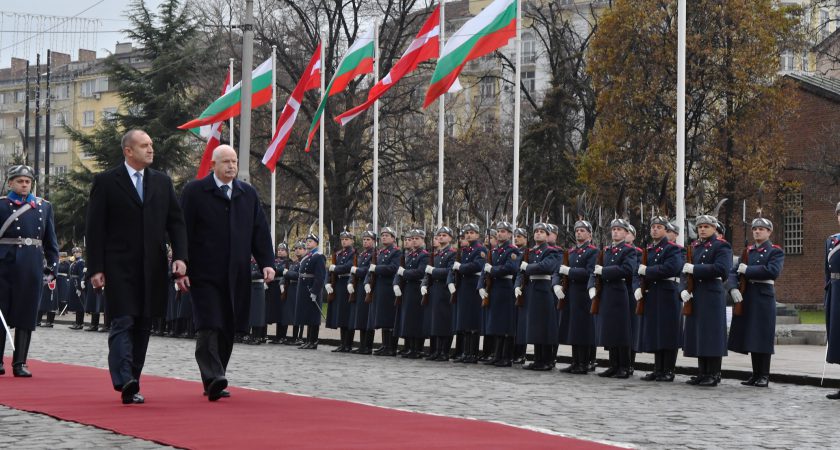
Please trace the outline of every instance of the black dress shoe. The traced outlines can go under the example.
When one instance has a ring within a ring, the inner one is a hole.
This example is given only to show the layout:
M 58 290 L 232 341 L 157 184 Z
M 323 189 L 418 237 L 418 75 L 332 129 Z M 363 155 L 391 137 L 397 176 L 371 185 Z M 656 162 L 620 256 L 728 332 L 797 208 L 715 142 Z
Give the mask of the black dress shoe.
M 589 373 L 588 366 L 586 365 L 580 365 L 576 367 L 570 372 L 568 373 L 580 375 L 585 375 Z
M 121 391 L 121 399 L 123 404 L 129 404 L 134 403 L 134 397 L 139 391 L 139 382 L 135 379 L 131 379 L 122 386 Z
M 74 324 L 70 326 L 69 329 L 74 330 L 78 330 L 83 329 L 83 325 L 79 324 Z
M 655 381 L 661 374 L 655 372 L 651 372 L 647 374 L 641 377 L 640 376 L 640 380 L 645 381 Z
M 480 362 L 485 365 L 495 365 L 498 360 L 499 359 L 493 358 L 483 360 L 479 359 L 479 363 Z
M 699 376 L 693 376 L 688 380 L 684 383 L 691 385 L 696 385 L 702 380 L 706 377 L 705 376 L 701 376 L 697 375 Z
M 561 373 L 573 373 L 573 371 L 577 369 L 578 365 L 574 364 L 572 364 L 560 370 Z
M 765 376 L 761 376 L 759 377 L 758 377 L 753 385 L 753 386 L 758 387 L 768 387 L 769 385 L 769 377 Z
M 16 377 L 23 377 L 27 378 L 32 377 L 32 375 L 25 364 L 16 364 L 18 365 L 13 365 L 13 376 Z
M 511 361 L 513 365 L 514 364 L 520 365 L 525 363 L 526 362 L 526 358 L 524 356 L 522 357 L 515 358 Z
M 54 324 L 49 322 L 45 324 L 44 323 L 43 327 L 48 328 L 53 328 L 54 326 Z
M 344 348 L 346 348 L 342 345 L 341 345 L 332 350 L 331 352 L 335 353 L 336 352 L 344 352 Z
M 208 386 L 207 391 L 208 400 L 212 402 L 216 401 L 221 398 L 221 392 L 227 387 L 228 383 L 225 377 L 218 377 L 213 380 Z
M 5 373 L 5 368 L 3 363 L 0 359 L 0 375 L 4 375 Z
M 493 365 L 496 367 L 512 367 L 512 363 L 511 360 L 501 359 L 496 361 Z
M 611 367 L 606 370 L 602 372 L 597 374 L 600 377 L 611 377 L 615 375 L 618 371 L 618 368 L 614 367 Z
M 438 354 L 434 361 L 444 362 L 442 361 L 449 361 L 449 357 L 448 353 L 444 352 L 443 352 L 439 354 Z
M 631 374 L 629 370 L 624 368 L 620 368 L 610 377 L 613 378 L 622 379 L 626 379 L 630 377 Z
M 106 333 L 110 331 L 110 327 L 103 327 L 98 329 L 99 332 L 106 332 Z
M 745 381 L 741 382 L 742 385 L 747 386 L 754 386 L 758 378 L 757 376 L 753 375 L 752 375 Z
M 439 355 L 439 353 L 431 353 L 431 354 L 425 357 L 424 359 L 429 361 L 433 361 L 436 360 Z
M 660 382 L 673 382 L 675 378 L 675 376 L 673 372 L 666 372 L 661 374 L 656 377 L 655 381 Z
M 99 327 L 97 326 L 89 326 L 83 330 L 86 331 L 94 332 L 99 330 Z
M 840 399 L 840 391 L 836 392 L 838 393 L 831 394 L 827 394 L 826 397 L 827 399 L 836 400 Z
M 230 393 L 227 389 L 223 390 L 219 393 L 220 398 L 228 398 L 230 397 Z M 203 393 L 204 396 L 207 396 L 208 394 L 209 393 L 205 390 Z
M 718 385 L 719 381 L 716 377 L 712 376 L 707 376 L 700 380 L 697 384 L 698 386 L 707 387 L 714 387 Z
M 124 398 L 122 399 L 122 403 L 125 404 L 143 404 L 145 401 L 144 397 L 141 394 L 137 393 L 139 394 L 135 394 L 129 398 L 128 399 Z

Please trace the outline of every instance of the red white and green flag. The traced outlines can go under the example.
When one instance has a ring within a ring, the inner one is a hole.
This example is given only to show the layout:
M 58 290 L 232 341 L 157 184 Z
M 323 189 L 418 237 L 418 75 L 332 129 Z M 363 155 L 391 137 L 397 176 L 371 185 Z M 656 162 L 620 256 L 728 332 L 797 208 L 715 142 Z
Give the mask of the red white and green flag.
M 440 21 L 440 6 L 438 6 L 428 18 L 414 39 L 398 61 L 394 65 L 389 72 L 372 87 L 368 94 L 367 100 L 362 104 L 349 110 L 335 118 L 336 122 L 345 125 L 368 109 L 383 95 L 403 77 L 417 68 L 420 63 L 438 57 L 439 51 Z
M 516 35 L 517 0 L 495 0 L 477 15 L 466 23 L 447 40 L 432 77 L 431 84 L 425 98 L 423 107 L 426 108 L 440 96 L 449 91 L 450 87 L 455 83 L 464 66 L 470 61 L 479 58 L 504 46 Z
M 229 91 L 216 100 L 202 112 L 198 118 L 181 125 L 177 128 L 185 130 L 213 124 L 240 115 L 241 107 L 241 81 Z M 252 71 L 252 110 L 269 102 L 272 97 L 272 60 L 269 58 Z
M 215 149 L 220 143 L 222 121 L 211 124 L 209 128 L 209 134 L 207 143 L 197 172 L 196 179 L 200 179 L 203 178 L 209 174 L 211 168 L 212 154 Z M 230 73 L 228 73 L 226 77 L 222 91 L 222 96 L 232 89 L 230 82 Z
M 348 49 L 346 54 L 339 64 L 333 77 L 326 89 L 326 94 L 322 95 L 322 99 L 314 116 L 309 131 L 305 151 L 309 152 L 311 144 L 315 134 L 319 128 L 319 121 L 325 109 L 327 100 L 329 97 L 341 92 L 358 76 L 372 72 L 375 52 L 374 28 L 371 28 L 366 34 L 358 38 Z
M 277 162 L 282 155 L 303 100 L 304 92 L 320 88 L 321 54 L 321 44 L 319 43 L 315 51 L 301 77 L 284 106 L 277 124 L 276 131 L 261 162 L 273 173 Z

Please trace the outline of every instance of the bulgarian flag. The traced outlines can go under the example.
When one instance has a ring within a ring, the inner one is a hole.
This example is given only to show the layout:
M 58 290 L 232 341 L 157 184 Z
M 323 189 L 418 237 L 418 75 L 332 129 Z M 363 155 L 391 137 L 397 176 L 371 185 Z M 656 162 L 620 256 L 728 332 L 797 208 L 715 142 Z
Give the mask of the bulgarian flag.
M 322 95 L 322 99 L 314 116 L 309 131 L 305 151 L 309 152 L 313 138 L 319 127 L 319 121 L 324 111 L 328 98 L 343 91 L 351 81 L 360 75 L 373 72 L 373 61 L 375 50 L 374 30 L 372 27 L 365 35 L 357 39 L 348 49 L 346 54 L 339 64 L 333 77 L 326 89 L 326 95 Z
M 261 162 L 273 173 L 275 169 L 276 163 L 281 156 L 291 134 L 291 130 L 298 114 L 305 92 L 320 88 L 321 66 L 321 44 L 319 43 L 300 79 L 288 99 L 282 111 L 278 122 L 276 131 Z
M 201 179 L 208 175 L 210 171 L 212 159 L 212 154 L 215 148 L 220 144 L 221 134 L 221 127 L 223 122 L 220 121 L 212 124 L 209 128 L 209 137 L 197 172 L 196 179 Z M 230 77 L 230 73 L 228 73 L 226 77 L 222 91 L 222 96 L 231 90 Z
M 467 22 L 449 38 L 445 45 L 432 77 L 431 84 L 425 98 L 423 107 L 426 108 L 440 96 L 448 91 L 456 81 L 466 63 L 486 55 L 507 44 L 516 34 L 517 0 L 495 0 L 476 16 Z
M 364 103 L 338 116 L 334 119 L 343 126 L 361 114 L 373 105 L 375 101 L 383 95 L 403 77 L 416 69 L 420 63 L 438 57 L 439 51 L 440 19 L 440 6 L 438 6 L 429 17 L 402 56 L 385 76 L 374 85 L 369 92 L 367 99 Z
M 241 110 L 241 81 L 229 91 L 220 97 L 204 110 L 198 118 L 177 127 L 183 130 L 191 129 L 223 121 L 239 115 Z M 252 110 L 269 102 L 272 97 L 272 62 L 270 58 L 253 70 L 252 75 Z

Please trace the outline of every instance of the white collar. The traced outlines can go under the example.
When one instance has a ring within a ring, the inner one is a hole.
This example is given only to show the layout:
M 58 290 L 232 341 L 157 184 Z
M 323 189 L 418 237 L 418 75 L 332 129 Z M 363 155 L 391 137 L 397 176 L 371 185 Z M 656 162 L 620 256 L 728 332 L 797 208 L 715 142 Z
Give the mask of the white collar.
M 226 185 L 230 188 L 232 194 L 233 188 L 233 182 L 226 183 L 222 182 L 213 172 L 213 178 L 217 186 L 217 187 L 221 188 L 221 186 Z
M 140 173 L 141 177 L 145 176 L 145 169 L 137 170 L 132 167 L 126 162 L 124 162 L 124 164 L 128 172 L 129 176 L 133 181 L 134 179 L 135 173 Z

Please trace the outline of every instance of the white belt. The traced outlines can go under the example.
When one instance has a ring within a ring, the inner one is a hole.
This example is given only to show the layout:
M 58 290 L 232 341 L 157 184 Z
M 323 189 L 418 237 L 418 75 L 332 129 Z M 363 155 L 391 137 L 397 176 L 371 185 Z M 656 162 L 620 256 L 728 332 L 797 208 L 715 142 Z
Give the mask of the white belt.
M 773 285 L 775 284 L 774 280 L 747 280 L 751 283 L 759 283 Z
M 4 238 L 0 239 L 0 244 L 14 245 L 27 246 L 31 246 L 40 247 L 42 244 L 42 240 L 34 238 L 28 238 L 18 237 L 16 238 Z
M 681 281 L 682 280 L 678 277 L 674 277 L 670 278 L 667 278 L 662 281 L 671 281 L 676 283 L 680 283 Z
M 501 279 L 513 279 L 513 276 L 511 275 L 508 275 L 501 277 Z
M 528 277 L 532 280 L 551 280 L 551 276 L 549 275 L 532 275 Z
M 264 283 L 264 279 L 260 279 L 256 280 L 253 280 L 250 282 L 255 283 Z
M 831 273 L 830 275 L 830 279 L 836 280 L 840 280 L 840 273 Z
M 346 278 L 350 277 L 350 274 L 342 274 L 337 276 L 339 277 L 337 278 Z
M 314 278 L 314 274 L 299 274 L 299 278 L 307 279 L 312 278 Z

